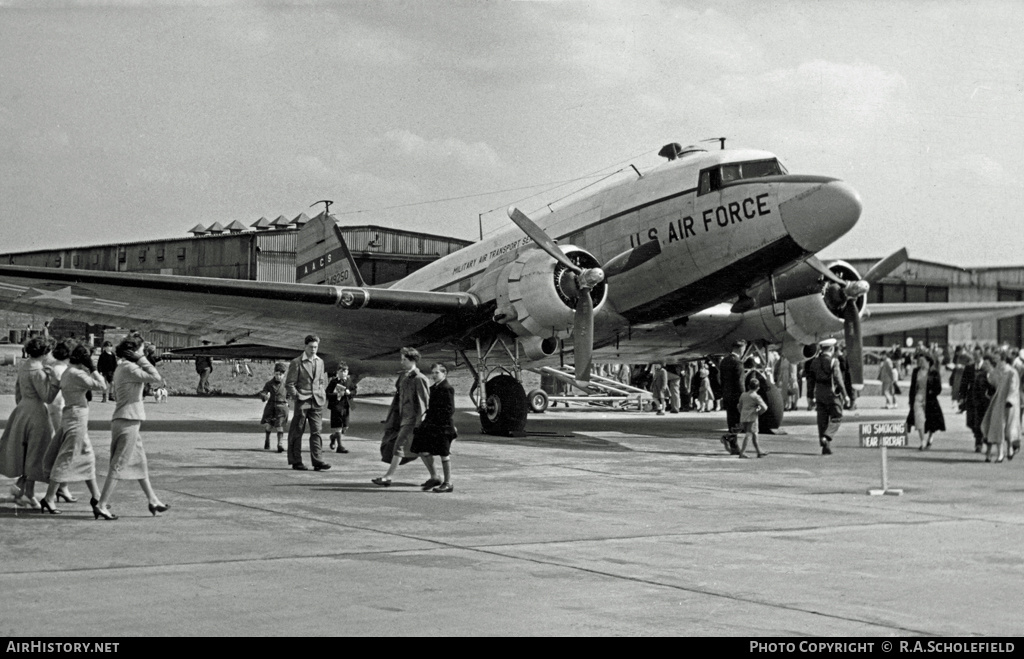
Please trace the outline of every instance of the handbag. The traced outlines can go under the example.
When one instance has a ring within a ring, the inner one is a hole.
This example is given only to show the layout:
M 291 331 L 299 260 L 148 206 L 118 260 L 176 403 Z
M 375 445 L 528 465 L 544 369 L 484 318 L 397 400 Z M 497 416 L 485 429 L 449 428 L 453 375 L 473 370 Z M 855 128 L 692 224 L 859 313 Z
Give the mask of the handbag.
M 894 387 L 894 393 L 898 395 L 902 394 L 902 391 L 898 383 L 894 381 L 893 385 Z

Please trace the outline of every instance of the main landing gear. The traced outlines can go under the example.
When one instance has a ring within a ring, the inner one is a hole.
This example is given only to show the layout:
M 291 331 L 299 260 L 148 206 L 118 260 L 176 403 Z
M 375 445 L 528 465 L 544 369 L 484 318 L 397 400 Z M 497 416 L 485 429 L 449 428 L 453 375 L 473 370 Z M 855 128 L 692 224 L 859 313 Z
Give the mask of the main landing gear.
M 460 355 L 475 377 L 475 382 L 470 392 L 470 396 L 477 408 L 480 418 L 482 430 L 485 434 L 508 437 L 524 435 L 528 409 L 527 397 L 521 382 L 521 369 L 519 365 L 518 342 L 513 353 L 501 337 L 496 337 L 485 352 L 477 339 L 477 362 L 475 367 L 461 350 Z M 512 361 L 512 370 L 501 366 L 489 369 L 487 365 L 488 358 L 494 347 L 500 344 Z

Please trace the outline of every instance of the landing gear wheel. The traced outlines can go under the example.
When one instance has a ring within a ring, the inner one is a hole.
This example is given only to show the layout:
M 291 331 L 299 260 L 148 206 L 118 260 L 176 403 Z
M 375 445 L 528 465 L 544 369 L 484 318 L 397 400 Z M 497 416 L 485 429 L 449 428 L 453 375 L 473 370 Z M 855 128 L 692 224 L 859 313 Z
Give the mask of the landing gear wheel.
M 485 382 L 484 409 L 480 410 L 481 430 L 486 434 L 502 436 L 511 436 L 523 433 L 526 424 L 528 404 L 524 389 L 514 377 L 507 375 L 499 375 Z
M 530 410 L 534 413 L 541 413 L 545 412 L 549 405 L 549 400 L 546 392 L 540 389 L 535 389 L 530 392 L 527 397 Z
M 775 385 L 766 381 L 762 385 L 761 390 L 761 394 L 767 406 L 767 411 L 758 417 L 759 432 L 762 434 L 771 434 L 781 426 L 784 413 L 784 400 L 780 389 Z

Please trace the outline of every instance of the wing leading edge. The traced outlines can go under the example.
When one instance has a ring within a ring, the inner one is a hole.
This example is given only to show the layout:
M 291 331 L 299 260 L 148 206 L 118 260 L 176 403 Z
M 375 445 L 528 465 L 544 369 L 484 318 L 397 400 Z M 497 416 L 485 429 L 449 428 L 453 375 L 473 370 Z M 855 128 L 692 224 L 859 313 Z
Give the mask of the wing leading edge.
M 0 306 L 14 310 L 41 313 L 89 322 L 186 333 L 201 336 L 217 335 L 226 341 L 244 337 L 272 345 L 293 345 L 297 336 L 314 331 L 346 342 L 349 347 L 364 346 L 370 354 L 422 328 L 441 316 L 469 314 L 481 305 L 473 294 L 218 279 L 198 277 L 13 266 L 0 266 Z
M 926 302 L 924 303 L 877 303 L 869 305 L 862 323 L 865 336 L 894 333 L 929 327 L 985 320 L 997 320 L 1024 314 L 1024 302 Z

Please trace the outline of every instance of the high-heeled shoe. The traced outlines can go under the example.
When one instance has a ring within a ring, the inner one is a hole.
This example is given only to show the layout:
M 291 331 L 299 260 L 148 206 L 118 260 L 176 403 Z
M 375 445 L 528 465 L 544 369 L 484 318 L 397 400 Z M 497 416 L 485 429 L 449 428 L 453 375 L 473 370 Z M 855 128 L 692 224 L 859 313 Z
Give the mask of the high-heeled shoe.
M 98 505 L 93 507 L 94 519 L 99 520 L 101 517 L 105 520 L 114 520 L 118 519 L 118 516 L 108 511 L 101 510 Z
M 95 509 L 98 505 L 99 501 L 95 498 L 91 497 L 90 500 L 90 506 Z
M 48 500 L 45 497 L 39 500 L 41 514 L 42 513 L 48 513 L 52 515 L 62 514 L 62 511 L 58 509 L 52 507 Z
M 170 504 L 163 504 L 156 506 L 152 504 L 148 504 L 148 508 L 150 512 L 153 516 L 157 516 L 158 513 L 166 512 L 170 508 Z
M 62 499 L 68 503 L 74 503 L 78 501 L 78 497 L 71 496 L 65 493 L 58 490 L 55 496 L 57 502 L 59 503 Z

